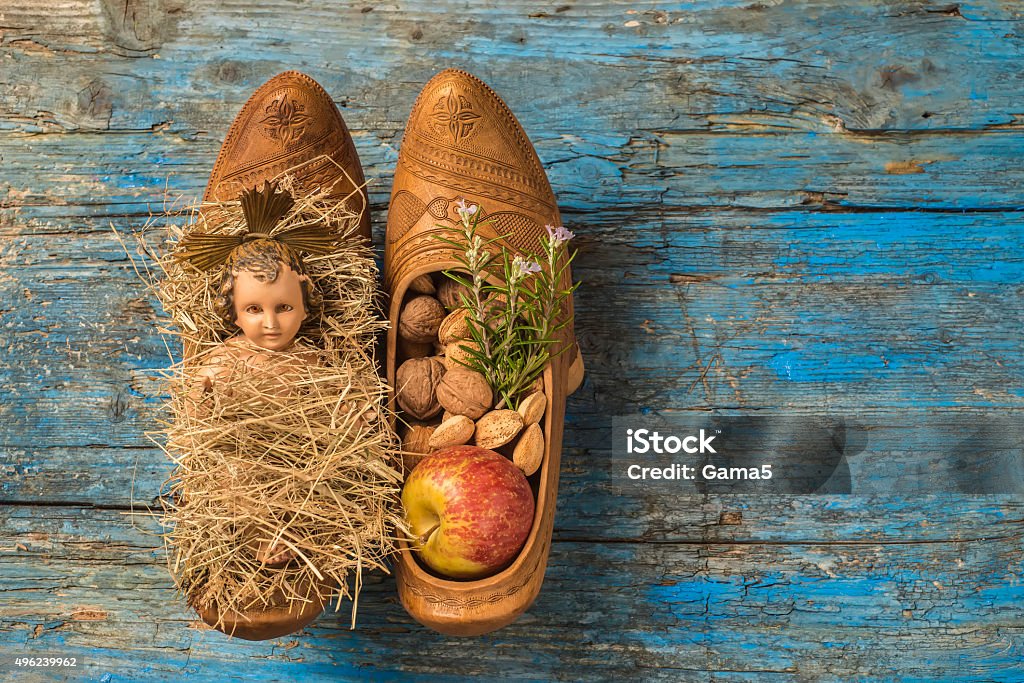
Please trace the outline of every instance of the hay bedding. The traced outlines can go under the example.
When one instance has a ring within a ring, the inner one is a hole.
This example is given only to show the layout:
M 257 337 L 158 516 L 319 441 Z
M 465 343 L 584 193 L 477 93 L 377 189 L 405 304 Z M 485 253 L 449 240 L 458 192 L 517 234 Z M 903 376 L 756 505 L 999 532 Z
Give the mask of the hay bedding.
M 326 595 L 350 597 L 354 628 L 363 570 L 383 568 L 402 523 L 398 505 L 401 478 L 398 441 L 391 430 L 386 410 L 387 388 L 380 378 L 371 352 L 386 323 L 380 319 L 376 270 L 371 249 L 354 236 L 360 218 L 335 199 L 327 202 L 329 187 L 300 198 L 273 232 L 318 221 L 343 236 L 333 254 L 304 258 L 307 271 L 324 298 L 322 317 L 305 321 L 293 346 L 282 352 L 266 352 L 254 362 L 225 356 L 224 340 L 239 332 L 217 316 L 212 305 L 224 267 L 205 273 L 174 257 L 173 245 L 192 232 L 239 234 L 246 230 L 239 202 L 207 203 L 190 212 L 183 228 L 168 216 L 168 241 L 163 253 L 150 253 L 160 272 L 149 279 L 186 351 L 186 358 L 163 372 L 169 393 L 168 416 L 154 439 L 177 465 L 167 483 L 163 519 L 170 571 L 192 607 L 215 607 L 221 615 L 229 611 L 258 611 L 287 600 L 290 607 Z M 217 355 L 229 381 L 216 381 L 211 392 L 196 391 L 196 371 Z M 284 174 L 280 186 L 290 191 L 291 175 Z M 282 558 L 293 558 L 284 567 L 267 566 Z

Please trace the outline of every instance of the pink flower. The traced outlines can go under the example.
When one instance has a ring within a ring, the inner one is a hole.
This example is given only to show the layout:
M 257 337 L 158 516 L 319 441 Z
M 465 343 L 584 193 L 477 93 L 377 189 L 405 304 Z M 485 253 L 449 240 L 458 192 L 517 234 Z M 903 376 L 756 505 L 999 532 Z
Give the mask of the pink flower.
M 554 226 L 549 224 L 544 226 L 547 231 L 550 242 L 556 247 L 574 238 L 574 233 L 563 226 Z
M 517 270 L 518 275 L 521 277 L 541 271 L 541 266 L 537 263 L 526 260 L 519 256 L 516 256 L 513 260 L 513 265 Z
M 468 205 L 463 197 L 456 204 L 456 211 L 460 216 L 464 224 L 468 224 L 470 219 L 477 213 L 479 207 L 476 205 Z

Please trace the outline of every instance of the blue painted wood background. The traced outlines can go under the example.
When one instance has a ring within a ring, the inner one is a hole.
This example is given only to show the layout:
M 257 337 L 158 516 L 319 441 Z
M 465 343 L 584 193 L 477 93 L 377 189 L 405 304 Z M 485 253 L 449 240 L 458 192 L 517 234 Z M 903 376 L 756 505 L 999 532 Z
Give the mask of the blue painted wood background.
M 375 2 L 172 0 L 0 0 L 0 671 L 18 656 L 75 656 L 84 680 L 315 680 L 428 678 L 645 679 L 717 681 L 1022 680 L 1024 498 L 1012 495 L 964 495 L 948 485 L 950 448 L 939 433 L 912 429 L 940 413 L 968 420 L 1021 418 L 1024 405 L 1024 230 L 1024 70 L 1024 20 L 1013 2 L 707 0 L 701 3 Z M 476 72 L 505 97 L 536 144 L 569 226 L 579 234 L 577 324 L 590 375 L 570 402 L 555 539 L 545 588 L 531 611 L 512 626 L 480 640 L 451 640 L 416 626 L 397 603 L 392 578 L 374 576 L 362 596 L 358 630 L 348 631 L 347 604 L 297 635 L 255 645 L 203 629 L 173 590 L 153 521 L 130 510 L 153 502 L 171 466 L 145 438 L 158 403 L 145 378 L 168 360 L 148 297 L 111 229 L 136 229 L 168 199 L 198 197 L 229 123 L 253 89 L 281 69 L 304 69 L 331 91 L 352 130 L 371 185 L 376 243 L 381 245 L 390 181 L 405 118 L 422 83 L 447 65 Z M 875 424 L 865 456 L 852 464 L 853 496 L 685 496 L 671 505 L 614 491 L 610 484 L 609 415 L 649 410 L 668 414 L 712 409 L 795 415 L 825 409 Z M 922 493 L 892 493 L 889 484 L 909 471 L 919 473 Z M 21 671 L 26 680 L 61 678 L 67 672 Z

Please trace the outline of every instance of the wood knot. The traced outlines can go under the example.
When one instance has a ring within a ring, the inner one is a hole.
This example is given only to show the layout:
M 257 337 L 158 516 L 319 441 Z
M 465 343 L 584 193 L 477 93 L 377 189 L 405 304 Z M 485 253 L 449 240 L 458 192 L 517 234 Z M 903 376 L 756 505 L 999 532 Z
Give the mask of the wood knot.
M 720 513 L 719 524 L 720 526 L 733 525 L 742 525 L 742 511 L 724 511 Z

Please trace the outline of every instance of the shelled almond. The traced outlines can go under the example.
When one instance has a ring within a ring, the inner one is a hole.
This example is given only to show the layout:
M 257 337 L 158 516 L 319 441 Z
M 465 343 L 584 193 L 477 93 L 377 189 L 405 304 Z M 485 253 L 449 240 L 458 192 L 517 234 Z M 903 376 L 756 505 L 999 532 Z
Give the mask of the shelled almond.
M 461 340 L 470 338 L 469 320 L 470 312 L 466 309 L 457 309 L 445 317 L 441 323 L 438 330 L 438 338 L 441 344 L 446 345 Z
M 444 278 L 437 287 L 436 294 L 437 298 L 446 309 L 450 310 L 454 310 L 462 306 L 462 295 L 469 296 L 469 290 L 462 285 L 448 278 Z
M 524 425 L 532 425 L 537 423 L 543 418 L 546 408 L 547 403 L 545 394 L 540 391 L 535 391 L 521 401 L 518 410 L 523 419 Z
M 449 344 L 445 348 L 445 365 L 447 369 L 465 368 L 467 363 L 469 363 L 473 357 L 471 351 L 480 352 L 480 345 L 475 342 L 467 340 L 458 340 Z
M 543 460 L 544 452 L 544 436 L 543 431 L 539 424 L 533 423 L 525 427 L 514 449 L 512 457 L 513 461 L 523 472 L 527 476 L 534 474 L 539 468 Z
M 476 424 L 475 442 L 477 446 L 493 450 L 510 442 L 518 435 L 524 424 L 521 416 L 518 412 L 508 409 L 500 409 L 488 412 L 479 419 Z
M 441 423 L 434 431 L 429 440 L 429 446 L 432 451 L 452 446 L 467 444 L 474 435 L 475 427 L 474 422 L 469 418 L 463 415 L 455 415 Z

